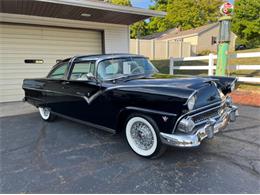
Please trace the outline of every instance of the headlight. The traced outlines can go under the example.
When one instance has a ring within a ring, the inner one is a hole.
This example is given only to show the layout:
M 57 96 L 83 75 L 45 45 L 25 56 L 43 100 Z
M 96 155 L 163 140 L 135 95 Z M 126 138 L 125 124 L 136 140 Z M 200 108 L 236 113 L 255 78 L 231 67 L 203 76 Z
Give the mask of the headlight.
M 189 119 L 182 119 L 179 123 L 177 129 L 180 131 L 187 133 L 191 132 L 195 126 L 195 124 L 191 118 L 187 118 Z
M 193 109 L 195 105 L 196 100 L 196 96 L 194 95 L 190 97 L 187 101 L 187 106 L 190 111 L 193 110 Z

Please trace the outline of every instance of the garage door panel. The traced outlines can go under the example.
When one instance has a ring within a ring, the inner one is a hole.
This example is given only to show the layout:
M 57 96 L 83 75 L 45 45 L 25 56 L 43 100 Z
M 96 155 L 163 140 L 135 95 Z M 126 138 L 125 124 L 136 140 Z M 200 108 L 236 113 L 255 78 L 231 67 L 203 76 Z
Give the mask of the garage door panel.
M 23 78 L 21 79 L 12 79 L 14 78 L 6 79 L 2 79 L 1 77 L 0 82 L 0 86 L 6 85 L 6 86 L 10 85 L 14 85 L 18 86 L 18 84 L 20 89 L 21 85 L 21 84 L 23 80 Z M 10 86 L 11 88 L 14 86 Z
M 98 37 L 94 36 L 80 37 L 64 37 L 60 36 L 52 37 L 44 37 L 40 36 L 30 35 L 30 38 L 28 38 L 28 35 L 18 34 L 5 34 L 1 36 L 1 39 L 7 38 L 10 39 L 16 39 L 31 40 L 32 38 L 35 39 L 41 39 L 47 41 L 54 41 L 52 40 L 59 41 L 69 41 L 78 42 L 82 42 L 82 39 L 90 39 L 90 38 L 95 40 L 96 39 L 101 37 L 99 35 Z
M 97 31 L 93 31 L 74 29 L 57 28 L 33 26 L 6 24 L 0 24 L 0 83 L 1 91 L 0 102 L 9 101 L 20 101 L 24 94 L 22 88 L 22 82 L 24 78 L 30 78 L 45 77 L 53 66 L 55 65 L 57 60 L 65 59 L 75 55 L 80 55 L 97 54 L 102 53 L 102 37 L 101 33 Z M 42 64 L 28 64 L 23 61 L 26 59 L 39 59 L 45 62 Z
M 19 90 L 19 92 L 21 88 L 19 88 L 21 87 L 16 84 L 20 84 L 21 86 L 22 82 L 22 80 L 20 83 L 5 85 L 0 83 L 1 90 L 6 90 L 4 91 L 9 90 L 13 90 L 14 91 Z
M 34 69 L 42 72 L 43 71 L 48 71 L 50 70 L 52 66 L 45 67 L 45 66 L 40 67 L 30 66 L 25 66 L 22 68 L 16 68 L 20 66 L 16 64 L 8 64 L 8 66 L 0 66 L 0 72 L 3 73 L 6 71 L 10 71 L 14 72 L 14 70 L 19 71 L 17 72 L 27 71 L 34 70 Z
M 1 31 L 1 34 L 9 34 L 26 35 L 43 36 L 59 37 L 57 36 L 64 37 L 69 37 L 73 38 L 75 36 L 82 38 L 90 37 L 92 36 L 98 38 L 101 36 L 101 33 L 97 33 L 97 31 L 91 30 L 88 31 L 84 30 L 75 29 L 61 28 L 39 27 L 36 27 L 24 25 L 16 25 L 0 24 Z
M 10 56 L 9 54 L 13 55 L 12 54 L 15 52 L 17 55 L 21 55 L 27 58 L 24 59 L 28 59 L 29 56 L 38 56 L 41 58 L 44 56 L 48 55 L 48 51 L 49 52 L 53 53 L 50 55 L 55 56 L 67 56 L 66 58 L 70 57 L 74 55 L 83 54 L 83 55 L 87 53 L 86 52 L 89 54 L 97 54 L 91 51 L 93 50 L 89 49 L 85 50 L 84 54 L 81 49 L 76 49 L 69 51 L 69 49 L 64 50 L 57 48 L 56 50 L 54 49 L 43 49 L 41 53 L 41 51 L 37 51 L 37 49 L 34 49 L 34 51 L 32 51 L 29 49 L 23 49 L 25 50 L 20 49 L 16 50 L 18 49 L 11 50 L 9 49 L 4 50 L 4 51 L 1 55 L 7 58 Z
M 10 73 L 3 74 L 0 76 L 4 79 L 12 79 L 10 78 L 17 79 L 32 78 L 36 78 L 40 77 L 38 78 L 44 77 L 46 76 L 48 72 L 42 72 L 44 73 L 38 72 L 32 72 L 28 73 L 28 72 L 26 73 L 14 73 L 10 74 Z
M 79 45 L 78 47 L 71 45 L 56 45 L 55 48 L 50 45 L 25 45 L 27 44 L 21 45 L 7 44 L 3 44 L 1 45 L 2 51 L 3 52 L 1 55 L 12 52 L 18 52 L 22 53 L 23 50 L 26 54 L 28 51 L 37 53 L 41 52 L 41 56 L 43 54 L 48 54 L 49 56 L 50 51 L 59 51 L 60 53 L 69 52 L 71 53 L 81 51 L 81 53 L 83 48 L 84 50 L 85 51 L 90 51 L 95 52 L 92 50 L 96 50 L 95 51 L 99 49 L 99 45 L 94 44 L 90 44 L 87 46 L 88 48 L 86 49 L 86 45 Z M 13 48 L 10 48 L 11 47 Z
M 66 59 L 70 57 L 70 55 L 61 55 L 57 56 L 55 55 L 51 56 L 48 58 L 46 58 L 46 55 L 44 56 L 28 54 L 17 54 L 17 58 L 16 59 L 11 56 L 11 54 L 6 54 L 0 61 L 1 67 L 2 65 L 5 66 L 7 64 L 19 64 L 19 66 L 28 65 L 24 63 L 25 58 L 26 59 L 40 59 L 44 60 L 44 64 L 47 66 L 56 64 L 56 60 L 61 59 Z M 33 64 L 37 67 L 40 65 L 38 64 Z
M 29 70 L 30 70 L 29 73 L 31 74 L 32 73 L 44 73 L 49 72 L 50 69 L 39 69 L 35 68 L 31 69 L 17 69 L 18 68 L 14 69 L 1 69 L 0 67 L 1 73 L 2 74 L 6 75 L 9 74 L 17 74 L 24 73 L 23 75 L 26 75 L 24 74 L 29 72 L 28 71 Z
M 100 52 L 101 45 L 95 42 L 95 40 L 91 40 L 87 41 L 84 40 L 80 42 L 81 41 L 75 42 L 77 41 L 66 41 L 58 40 L 60 41 L 54 40 L 50 40 L 40 41 L 36 40 L 14 39 L 8 39 L 10 40 L 5 39 L 1 39 L 0 42 L 1 45 L 14 45 L 12 46 L 18 45 L 22 45 L 27 46 L 25 45 L 36 46 L 56 46 L 54 47 L 58 46 L 77 47 L 85 47 L 85 48 L 89 46 L 96 46 L 97 52 Z

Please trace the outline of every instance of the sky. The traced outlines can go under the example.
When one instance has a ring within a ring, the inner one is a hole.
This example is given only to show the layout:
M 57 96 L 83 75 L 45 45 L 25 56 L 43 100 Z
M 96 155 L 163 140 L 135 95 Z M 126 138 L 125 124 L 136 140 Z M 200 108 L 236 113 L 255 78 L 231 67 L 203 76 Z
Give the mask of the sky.
M 151 0 L 131 0 L 131 4 L 132 2 L 133 7 L 145 8 L 149 8 L 150 4 L 151 6 L 152 4 Z M 234 0 L 228 0 L 229 2 L 233 4 L 234 2 Z
M 145 8 L 149 8 L 150 4 L 151 6 L 152 4 L 151 0 L 131 0 L 131 4 L 132 2 L 133 7 Z

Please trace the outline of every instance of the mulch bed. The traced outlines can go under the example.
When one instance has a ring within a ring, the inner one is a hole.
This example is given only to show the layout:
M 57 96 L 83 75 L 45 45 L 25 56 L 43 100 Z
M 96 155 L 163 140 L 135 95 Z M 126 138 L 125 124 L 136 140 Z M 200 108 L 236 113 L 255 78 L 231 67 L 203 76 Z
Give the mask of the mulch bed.
M 260 92 L 246 91 L 241 90 L 237 90 L 232 93 L 231 94 L 232 99 L 235 104 L 247 105 L 251 106 L 255 106 L 260 107 Z

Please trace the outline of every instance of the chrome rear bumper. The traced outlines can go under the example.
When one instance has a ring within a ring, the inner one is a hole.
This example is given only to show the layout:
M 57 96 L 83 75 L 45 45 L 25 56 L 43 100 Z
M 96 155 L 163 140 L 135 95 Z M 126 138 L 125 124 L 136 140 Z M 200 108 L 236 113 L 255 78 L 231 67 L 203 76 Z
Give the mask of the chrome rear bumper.
M 179 147 L 194 147 L 200 145 L 202 140 L 206 138 L 213 138 L 214 134 L 218 133 L 221 129 L 223 129 L 227 126 L 229 122 L 233 122 L 235 121 L 238 114 L 237 107 L 233 105 L 225 109 L 221 116 L 218 120 L 213 119 L 215 118 L 210 118 L 206 124 L 198 129 L 194 134 L 177 133 L 177 131 L 173 134 L 160 133 L 160 135 L 161 139 L 164 144 Z

